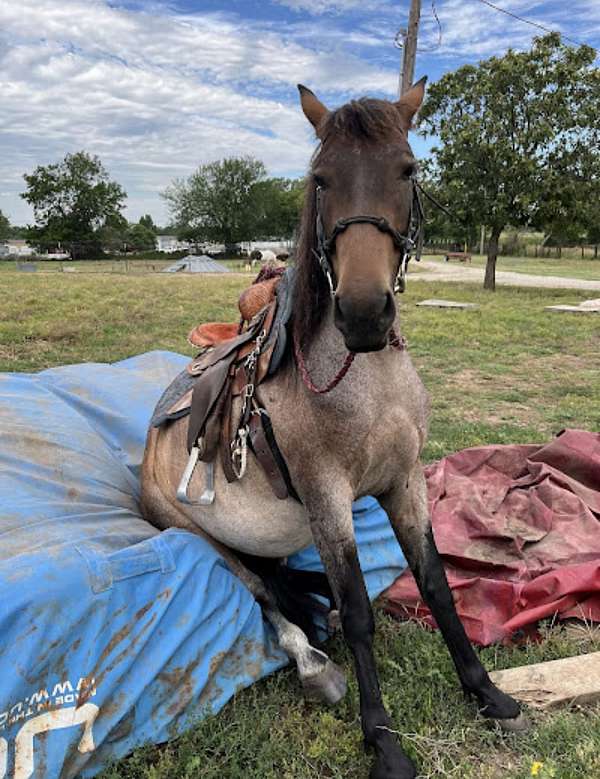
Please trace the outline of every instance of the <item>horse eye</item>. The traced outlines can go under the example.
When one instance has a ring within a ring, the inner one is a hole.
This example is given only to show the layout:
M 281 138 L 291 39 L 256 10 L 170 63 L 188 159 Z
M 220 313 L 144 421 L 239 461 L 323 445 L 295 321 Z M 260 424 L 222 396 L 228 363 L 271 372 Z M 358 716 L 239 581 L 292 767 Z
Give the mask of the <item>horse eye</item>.
M 316 186 L 322 189 L 326 189 L 326 183 L 324 179 L 320 176 L 316 175 L 313 176 Z
M 417 165 L 415 164 L 411 164 L 403 171 L 402 176 L 403 179 L 407 180 L 411 178 L 416 175 L 417 171 Z

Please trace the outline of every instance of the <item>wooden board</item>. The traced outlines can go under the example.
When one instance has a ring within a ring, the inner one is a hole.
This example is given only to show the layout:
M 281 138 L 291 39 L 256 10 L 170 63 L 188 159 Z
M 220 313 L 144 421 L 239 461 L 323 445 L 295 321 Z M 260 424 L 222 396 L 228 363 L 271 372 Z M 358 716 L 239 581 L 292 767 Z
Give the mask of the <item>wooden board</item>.
M 458 302 L 439 299 L 428 299 L 415 304 L 418 306 L 422 306 L 442 308 L 467 309 L 475 309 L 479 308 L 478 304 Z
M 600 700 L 600 651 L 588 654 L 564 659 L 499 671 L 490 673 L 491 679 L 500 689 L 532 707 L 542 709 L 547 709 L 575 703 L 581 704 L 594 702 Z

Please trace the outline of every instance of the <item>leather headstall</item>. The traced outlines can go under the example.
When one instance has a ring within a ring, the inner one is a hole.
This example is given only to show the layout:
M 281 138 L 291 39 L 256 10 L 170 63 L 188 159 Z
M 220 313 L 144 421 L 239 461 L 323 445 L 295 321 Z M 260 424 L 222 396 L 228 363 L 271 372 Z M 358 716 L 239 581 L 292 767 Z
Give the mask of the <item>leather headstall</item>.
M 338 235 L 354 224 L 366 223 L 374 226 L 380 231 L 391 236 L 394 245 L 400 252 L 400 262 L 395 276 L 394 292 L 404 292 L 407 265 L 414 251 L 416 261 L 420 260 L 423 242 L 424 224 L 424 213 L 416 178 L 411 176 L 411 203 L 408 228 L 406 235 L 394 228 L 386 218 L 372 215 L 359 215 L 338 219 L 333 226 L 331 233 L 327 235 L 323 224 L 322 207 L 323 187 L 316 186 L 316 226 L 317 248 L 316 255 L 321 268 L 327 279 L 332 296 L 335 294 L 336 280 L 331 258 L 335 251 L 335 246 Z

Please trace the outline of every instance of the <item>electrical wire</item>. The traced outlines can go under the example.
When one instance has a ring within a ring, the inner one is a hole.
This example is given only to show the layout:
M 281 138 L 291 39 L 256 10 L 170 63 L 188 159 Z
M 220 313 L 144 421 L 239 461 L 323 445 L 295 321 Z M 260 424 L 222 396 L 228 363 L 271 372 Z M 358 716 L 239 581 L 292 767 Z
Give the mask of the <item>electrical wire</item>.
M 580 42 L 561 33 L 560 31 L 551 29 L 533 21 L 529 20 L 496 5 L 488 0 L 478 0 L 482 3 L 495 10 L 500 12 L 521 22 L 537 28 L 548 33 L 558 33 L 561 37 L 563 39 L 578 46 L 585 45 L 600 54 L 600 52 L 596 47 Z
M 438 38 L 437 42 L 434 46 L 425 48 L 418 46 L 417 50 L 418 52 L 427 53 L 435 51 L 441 47 L 442 41 L 442 29 L 435 5 L 435 0 L 431 0 L 431 4 L 432 14 L 438 26 Z M 403 49 L 404 45 L 404 39 L 406 32 L 406 28 L 400 28 L 394 38 L 394 46 L 399 49 Z

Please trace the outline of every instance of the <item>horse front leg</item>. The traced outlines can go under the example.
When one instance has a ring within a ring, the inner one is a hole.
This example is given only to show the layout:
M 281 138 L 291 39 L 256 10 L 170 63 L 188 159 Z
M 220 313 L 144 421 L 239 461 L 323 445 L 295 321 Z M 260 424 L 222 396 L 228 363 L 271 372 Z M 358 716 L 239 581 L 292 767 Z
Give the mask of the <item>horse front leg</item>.
M 480 714 L 488 718 L 495 719 L 508 730 L 523 730 L 528 723 L 520 711 L 519 704 L 511 697 L 499 690 L 492 682 L 472 646 L 458 616 L 442 562 L 433 537 L 427 501 L 427 488 L 421 464 L 417 463 L 408 479 L 404 478 L 389 492 L 379 497 L 379 501 L 388 515 L 397 538 L 403 550 L 422 597 L 433 615 L 447 645 L 464 691 L 468 697 L 475 696 L 478 702 Z
M 373 652 L 374 619 L 358 558 L 352 520 L 351 499 L 340 502 L 302 497 L 309 514 L 313 536 L 327 574 L 339 611 L 343 635 L 353 655 L 360 695 L 360 711 L 362 728 L 366 744 L 375 750 L 375 759 L 370 775 L 372 779 L 413 779 L 416 775 L 413 763 L 403 752 L 391 727 L 391 723 L 382 701 Z

